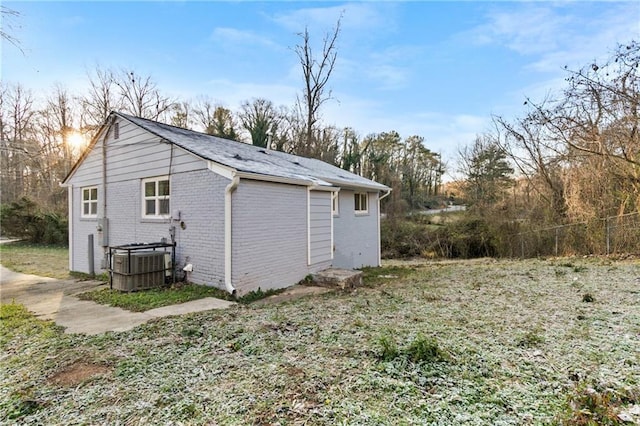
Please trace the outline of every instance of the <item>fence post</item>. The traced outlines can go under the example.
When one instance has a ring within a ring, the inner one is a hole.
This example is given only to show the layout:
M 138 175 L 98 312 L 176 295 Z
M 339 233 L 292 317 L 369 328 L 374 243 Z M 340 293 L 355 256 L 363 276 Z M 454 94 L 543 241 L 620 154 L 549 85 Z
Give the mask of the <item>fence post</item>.
M 88 256 L 88 265 L 89 275 L 93 277 L 94 275 L 95 277 L 94 258 L 94 235 L 92 234 L 88 234 L 88 248 L 87 252 Z
M 610 234 L 609 217 L 606 217 L 605 220 L 605 226 L 606 232 L 605 230 L 606 238 L 606 255 L 609 255 L 610 253 Z
M 559 235 L 558 237 L 559 232 L 559 228 L 556 228 L 555 231 L 555 255 L 557 258 L 558 254 L 558 241 Z
M 524 259 L 524 240 L 522 234 L 520 234 L 521 250 L 521 258 Z

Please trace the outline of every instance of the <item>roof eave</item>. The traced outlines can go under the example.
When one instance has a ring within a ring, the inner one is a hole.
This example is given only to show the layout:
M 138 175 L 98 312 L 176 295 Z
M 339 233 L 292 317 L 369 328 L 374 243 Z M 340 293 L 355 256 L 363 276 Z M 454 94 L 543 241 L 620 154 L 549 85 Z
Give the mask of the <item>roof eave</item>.
M 107 131 L 111 124 L 112 120 L 111 116 L 114 116 L 115 112 L 111 112 L 107 117 L 104 122 L 94 136 L 91 141 L 84 150 L 78 159 L 67 174 L 60 184 L 61 187 L 66 187 L 71 186 L 67 183 L 73 176 L 81 164 L 89 154 L 98 141 L 105 131 Z

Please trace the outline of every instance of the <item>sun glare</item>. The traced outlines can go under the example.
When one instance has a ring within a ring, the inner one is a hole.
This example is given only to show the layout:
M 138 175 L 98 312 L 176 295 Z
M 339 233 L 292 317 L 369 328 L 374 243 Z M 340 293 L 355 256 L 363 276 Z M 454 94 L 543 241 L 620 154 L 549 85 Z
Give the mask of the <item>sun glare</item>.
M 85 146 L 86 144 L 86 138 L 80 133 L 75 131 L 68 134 L 67 141 L 68 143 L 72 149 L 79 149 Z

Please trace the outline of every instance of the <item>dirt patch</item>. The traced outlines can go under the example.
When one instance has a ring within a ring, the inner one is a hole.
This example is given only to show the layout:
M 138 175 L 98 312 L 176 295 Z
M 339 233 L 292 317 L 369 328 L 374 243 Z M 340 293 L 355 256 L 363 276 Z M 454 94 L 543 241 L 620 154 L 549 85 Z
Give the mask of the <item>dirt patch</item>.
M 48 381 L 53 384 L 60 386 L 75 386 L 87 380 L 100 376 L 105 376 L 111 372 L 111 368 L 104 365 L 81 362 L 77 362 L 66 367 L 49 378 Z

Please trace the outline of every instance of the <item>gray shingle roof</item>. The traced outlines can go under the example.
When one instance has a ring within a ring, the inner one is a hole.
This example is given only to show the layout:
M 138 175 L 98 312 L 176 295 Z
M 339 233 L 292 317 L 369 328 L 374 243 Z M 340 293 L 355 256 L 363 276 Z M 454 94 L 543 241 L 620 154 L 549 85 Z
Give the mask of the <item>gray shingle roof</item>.
M 372 190 L 388 190 L 388 187 L 329 164 L 320 160 L 307 158 L 277 151 L 269 150 L 252 145 L 225 139 L 117 112 L 116 115 L 204 159 L 235 169 L 236 171 L 280 178 L 301 180 L 313 184 L 328 186 L 334 185 L 343 187 L 360 188 Z

